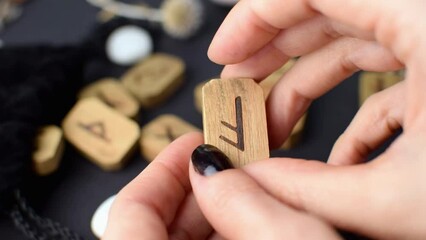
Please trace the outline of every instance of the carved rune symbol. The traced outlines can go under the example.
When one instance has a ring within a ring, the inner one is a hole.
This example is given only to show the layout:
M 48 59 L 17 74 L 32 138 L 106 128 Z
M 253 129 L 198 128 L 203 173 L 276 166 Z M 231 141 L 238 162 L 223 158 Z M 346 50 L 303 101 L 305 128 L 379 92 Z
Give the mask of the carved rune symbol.
M 78 124 L 79 126 L 95 136 L 107 142 L 111 142 L 110 141 L 106 135 L 106 132 L 105 127 L 103 122 L 99 121 L 95 122 L 86 124 L 79 122 Z
M 219 138 L 231 145 L 242 151 L 244 151 L 244 138 L 243 123 L 242 108 L 241 97 L 239 96 L 235 98 L 236 119 L 236 125 L 235 127 L 228 123 L 224 121 L 220 122 L 226 127 L 236 132 L 237 136 L 237 142 L 234 142 L 227 138 L 222 135 Z
M 174 141 L 176 138 L 174 135 L 174 134 L 170 126 L 167 126 L 166 131 L 166 135 L 170 142 Z
M 170 126 L 166 125 L 165 128 L 165 133 L 157 134 L 155 134 L 156 137 L 161 138 L 167 139 L 167 140 L 171 142 L 175 140 L 177 136 L 175 136 L 175 134 Z

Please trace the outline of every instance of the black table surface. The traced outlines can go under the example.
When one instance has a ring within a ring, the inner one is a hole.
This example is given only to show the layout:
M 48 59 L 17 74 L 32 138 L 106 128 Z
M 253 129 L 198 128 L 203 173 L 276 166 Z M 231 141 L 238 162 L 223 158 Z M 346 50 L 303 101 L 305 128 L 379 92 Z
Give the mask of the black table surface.
M 105 172 L 81 156 L 68 145 L 59 170 L 51 176 L 39 178 L 29 184 L 24 194 L 34 208 L 39 214 L 55 220 L 72 229 L 87 239 L 95 239 L 90 229 L 90 221 L 93 213 L 100 203 L 110 196 L 116 193 L 147 166 L 147 162 L 138 154 L 122 170 L 114 172 Z M 29 45 L 41 43 L 47 43 L 57 45 L 77 43 L 90 33 L 96 23 L 97 9 L 87 4 L 85 0 L 33 0 L 24 6 L 23 16 L 16 22 L 9 25 L 0 33 L 0 37 L 6 46 L 11 45 Z M 188 41 L 181 41 L 175 40 L 163 34 L 154 43 L 158 51 L 174 54 L 182 58 L 187 63 L 187 72 L 186 83 L 170 101 L 155 109 L 141 111 L 138 121 L 142 126 L 157 116 L 164 113 L 173 113 L 202 129 L 202 116 L 196 110 L 193 103 L 193 90 L 197 83 L 219 75 L 222 67 L 211 62 L 206 55 L 209 44 L 216 30 L 230 9 L 216 5 L 207 0 L 202 0 L 206 8 L 206 22 L 201 32 L 194 38 Z M 315 101 L 310 108 L 306 124 L 303 141 L 298 147 L 288 151 L 274 151 L 272 155 L 277 156 L 295 157 L 325 161 L 335 141 L 348 125 L 358 109 L 357 73 L 331 91 Z M 24 239 L 23 235 L 15 229 L 10 219 L 6 218 L 0 218 L 0 239 Z M 157 1 L 146 1 L 153 3 Z

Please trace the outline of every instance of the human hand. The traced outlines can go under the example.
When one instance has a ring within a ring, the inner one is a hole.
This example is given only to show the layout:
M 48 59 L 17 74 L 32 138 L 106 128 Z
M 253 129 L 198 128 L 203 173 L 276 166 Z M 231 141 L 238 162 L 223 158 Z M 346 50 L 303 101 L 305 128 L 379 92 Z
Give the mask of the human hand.
M 358 69 L 388 71 L 400 68 L 404 64 L 408 70 L 406 82 L 377 94 L 366 103 L 348 129 L 337 142 L 329 160 L 339 167 L 314 161 L 271 159 L 257 162 L 239 170 L 230 170 L 206 179 L 190 172 L 193 189 L 201 208 L 208 220 L 219 233 L 214 233 L 195 204 L 189 204 L 191 211 L 179 211 L 177 209 L 187 209 L 182 199 L 193 199 L 194 197 L 182 197 L 182 192 L 169 189 L 178 186 L 188 189 L 188 181 L 157 181 L 174 175 L 168 170 L 164 171 L 163 163 L 150 167 L 125 189 L 114 204 L 106 239 L 127 235 L 154 239 L 165 238 L 170 234 L 171 226 L 180 226 L 185 212 L 197 217 L 192 223 L 203 228 L 195 239 L 213 234 L 213 237 L 245 237 L 252 229 L 262 231 L 255 224 L 264 220 L 272 225 L 264 227 L 262 233 L 267 234 L 270 227 L 271 238 L 277 235 L 300 236 L 299 234 L 308 233 L 312 227 L 317 236 L 336 238 L 329 225 L 339 228 L 351 230 L 374 238 L 421 239 L 425 236 L 426 189 L 423 186 L 424 172 L 426 171 L 425 96 L 423 93 L 425 83 L 421 77 L 426 75 L 422 64 L 426 62 L 423 18 L 424 1 L 267 1 L 243 0 L 235 7 L 210 48 L 210 58 L 224 64 L 236 63 L 225 68 L 223 77 L 244 76 L 260 79 L 284 63 L 289 56 L 303 55 L 293 69 L 289 71 L 273 92 L 268 102 L 270 124 L 278 134 L 271 133 L 271 138 L 276 144 L 286 137 L 299 116 L 312 101 Z M 164 162 L 168 158 L 173 166 L 187 166 L 188 148 L 193 148 L 202 141 L 179 140 L 161 155 Z M 401 125 L 404 131 L 394 144 L 383 154 L 369 164 L 349 166 L 362 161 L 369 152 Z M 279 220 L 291 225 L 280 232 L 279 226 L 266 216 L 277 216 Z M 168 201 L 178 199 L 165 209 L 155 211 L 157 206 L 168 206 Z M 256 68 L 260 58 L 265 68 Z M 184 170 L 178 179 L 184 180 L 187 176 Z M 151 179 L 161 185 L 159 189 L 153 186 Z M 269 205 L 258 204 L 265 201 L 273 203 L 271 209 Z M 196 228 L 190 228 L 191 231 L 182 231 L 191 234 Z M 235 211 L 245 208 L 251 211 Z M 291 210 L 288 205 L 300 211 Z M 274 208 L 279 215 L 273 215 Z M 189 229 L 188 227 L 179 227 L 178 229 Z M 156 206 L 154 200 L 160 201 Z
M 182 137 L 172 143 L 137 177 L 119 192 L 110 212 L 107 229 L 102 239 L 124 239 L 128 240 L 135 239 L 153 240 L 166 239 L 209 239 L 215 236 L 210 226 L 199 209 L 192 193 L 188 175 L 188 168 L 190 156 L 193 149 L 202 142 L 202 136 L 198 133 L 193 133 Z
M 221 77 L 249 77 L 261 79 L 284 63 L 289 57 L 301 56 L 297 63 L 281 80 L 273 90 L 267 103 L 269 128 L 275 130 L 269 132 L 272 145 L 279 146 L 288 135 L 292 127 L 313 100 L 317 98 L 359 69 L 373 71 L 391 71 L 405 66 L 407 72 L 405 81 L 372 97 L 364 104 L 351 124 L 335 144 L 328 162 L 339 167 L 312 162 L 297 161 L 286 159 L 262 161 L 245 167 L 244 171 L 264 189 L 280 200 L 296 208 L 318 216 L 336 227 L 353 231 L 375 238 L 420 239 L 426 237 L 426 229 L 421 225 L 426 219 L 426 189 L 422 183 L 426 169 L 425 131 L 426 125 L 425 87 L 426 66 L 426 15 L 422 14 L 426 6 L 426 1 L 407 1 L 397 0 L 387 1 L 287 0 L 242 0 L 233 9 L 219 30 L 209 49 L 210 59 L 226 65 Z M 365 160 L 366 156 L 402 126 L 403 132 L 385 152 L 370 163 L 352 166 Z
M 229 239 L 242 238 L 252 238 L 248 236 L 261 236 L 264 240 L 267 235 L 293 238 L 297 236 L 303 236 L 307 239 L 339 239 L 329 226 L 320 220 L 305 213 L 300 213 L 280 203 L 265 192 L 240 170 L 234 170 L 227 175 L 217 178 L 210 178 L 220 180 L 208 186 L 203 184 L 201 176 L 191 176 L 200 196 L 205 212 L 201 212 L 195 199 L 189 180 L 188 169 L 194 174 L 192 166 L 188 167 L 191 151 L 203 141 L 200 133 L 194 133 L 183 136 L 172 143 L 137 177 L 119 192 L 110 212 L 107 229 L 102 239 L 142 239 L 146 240 L 173 239 L 181 240 L 186 239 L 206 239 L 215 240 L 224 239 L 223 235 Z M 206 212 L 214 224 L 222 224 L 219 232 L 214 230 L 204 216 Z M 240 208 L 235 208 L 231 205 L 220 204 L 216 205 L 216 200 L 231 202 Z M 228 194 L 215 196 L 218 190 L 226 189 Z M 247 201 L 251 194 L 257 194 L 251 201 Z M 310 232 L 304 231 L 305 227 L 310 227 Z M 236 221 L 244 217 L 246 221 Z M 202 192 L 206 187 L 209 192 Z M 273 222 L 275 226 L 268 226 Z M 228 181 L 234 181 L 230 185 Z M 230 231 L 234 235 L 228 235 Z M 251 228 L 254 224 L 256 228 Z
M 279 146 L 289 134 L 291 129 L 312 101 L 331 89 L 347 77 L 360 69 L 372 71 L 389 71 L 398 69 L 405 65 L 407 69 L 410 95 L 408 101 L 414 104 L 407 109 L 410 122 L 416 114 L 416 103 L 425 97 L 421 90 L 426 84 L 422 77 L 426 71 L 421 64 L 425 62 L 425 17 L 422 12 L 425 6 L 425 1 L 407 1 L 399 0 L 371 2 L 364 0 L 339 1 L 335 0 L 326 1 L 272 0 L 241 0 L 231 11 L 214 38 L 209 50 L 209 58 L 220 64 L 227 64 L 221 77 L 250 77 L 260 80 L 283 64 L 290 57 L 301 56 L 296 64 L 275 87 L 267 103 L 268 117 L 268 125 L 275 131 L 270 131 L 271 145 Z
M 190 170 L 190 177 L 193 191 L 202 211 L 217 232 L 217 236 L 227 239 L 322 239 L 332 240 L 340 238 L 330 225 L 307 213 L 296 210 L 282 202 L 279 197 L 272 195 L 256 182 L 248 173 L 245 168 L 241 169 L 234 169 L 227 156 L 214 146 L 208 145 L 200 145 L 191 156 L 192 162 Z M 267 160 L 259 162 L 269 162 L 274 160 Z

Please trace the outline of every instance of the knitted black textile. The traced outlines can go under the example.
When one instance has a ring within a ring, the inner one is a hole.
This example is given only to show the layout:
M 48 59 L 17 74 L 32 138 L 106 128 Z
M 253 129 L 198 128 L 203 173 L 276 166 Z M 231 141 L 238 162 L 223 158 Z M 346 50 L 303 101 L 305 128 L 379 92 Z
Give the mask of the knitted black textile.
M 38 46 L 36 47 L 17 47 L 0 49 L 0 179 L 0 209 L 7 208 L 12 191 L 20 184 L 26 174 L 29 174 L 33 141 L 37 127 L 45 124 L 58 123 L 75 101 L 76 92 L 81 85 L 83 70 L 85 63 L 85 52 L 82 48 L 72 47 L 60 47 Z
M 107 23 L 97 26 L 90 35 L 79 44 L 74 46 L 56 47 L 46 45 L 42 46 L 27 46 L 5 47 L 0 49 L 0 182 L 0 210 L 8 208 L 12 193 L 30 172 L 31 154 L 33 147 L 33 141 L 38 127 L 47 124 L 59 124 L 75 102 L 75 97 L 78 90 L 85 85 L 104 77 L 117 75 L 126 70 L 125 67 L 116 66 L 107 59 L 105 52 L 105 46 L 108 36 L 117 28 L 124 25 L 136 25 L 144 28 L 149 31 L 154 41 L 159 32 L 155 30 L 149 24 L 139 21 L 117 18 Z

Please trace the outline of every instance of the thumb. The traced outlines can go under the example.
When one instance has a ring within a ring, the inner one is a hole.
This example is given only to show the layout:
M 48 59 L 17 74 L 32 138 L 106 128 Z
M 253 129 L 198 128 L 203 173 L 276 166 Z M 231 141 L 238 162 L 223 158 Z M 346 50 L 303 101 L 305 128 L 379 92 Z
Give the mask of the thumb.
M 282 203 L 270 195 L 242 170 L 232 168 L 228 158 L 218 149 L 210 145 L 201 145 L 195 149 L 192 155 L 192 163 L 190 167 L 190 178 L 194 194 L 202 212 L 218 233 L 227 239 L 340 239 L 335 231 L 325 223 L 312 216 L 293 209 Z

